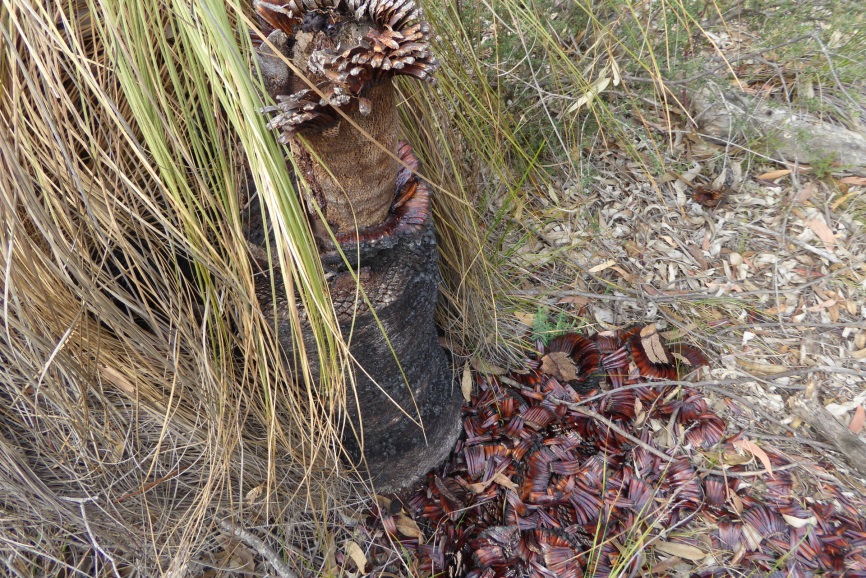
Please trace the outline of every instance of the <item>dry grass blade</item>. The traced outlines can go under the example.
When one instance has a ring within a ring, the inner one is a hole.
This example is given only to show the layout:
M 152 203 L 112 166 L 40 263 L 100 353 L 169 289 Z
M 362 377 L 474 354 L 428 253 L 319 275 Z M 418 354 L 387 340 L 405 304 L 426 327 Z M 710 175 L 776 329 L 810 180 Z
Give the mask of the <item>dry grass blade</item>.
M 339 491 L 333 445 L 338 438 L 335 418 L 343 401 L 340 346 L 314 245 L 284 169 L 282 153 L 264 127 L 258 93 L 249 74 L 248 46 L 236 42 L 234 32 L 243 15 L 240 6 L 213 2 L 168 10 L 164 3 L 50 2 L 5 2 L 0 22 L 0 162 L 3 322 L 0 332 L 0 423 L 0 486 L 6 499 L 0 549 L 10 574 L 37 567 L 39 575 L 110 575 L 135 570 L 150 576 L 217 564 L 218 531 L 211 523 L 217 512 L 237 512 L 240 505 L 276 521 L 295 520 L 303 510 L 323 513 L 296 525 L 299 540 L 314 540 Z M 281 233 L 274 250 L 319 342 L 323 380 L 296 389 L 282 359 L 272 332 L 258 310 L 241 222 L 241 204 L 253 181 Z M 238 500 L 258 487 L 257 499 Z

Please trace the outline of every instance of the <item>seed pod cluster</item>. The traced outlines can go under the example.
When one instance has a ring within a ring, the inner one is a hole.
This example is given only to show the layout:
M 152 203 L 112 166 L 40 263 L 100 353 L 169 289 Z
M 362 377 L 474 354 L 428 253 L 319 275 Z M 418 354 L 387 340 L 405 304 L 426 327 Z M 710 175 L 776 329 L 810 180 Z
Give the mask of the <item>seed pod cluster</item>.
M 275 0 L 268 2 L 258 0 L 255 5 L 258 13 L 267 24 L 291 37 L 302 31 L 312 34 L 303 63 L 310 75 L 312 84 L 289 95 L 280 95 L 278 105 L 265 108 L 265 112 L 277 113 L 270 121 L 269 128 L 281 131 L 281 140 L 285 143 L 294 132 L 306 130 L 325 130 L 340 119 L 335 109 L 356 110 L 363 115 L 371 114 L 373 105 L 364 95 L 370 87 L 398 75 L 406 75 L 430 82 L 437 63 L 429 47 L 430 24 L 422 20 L 422 12 L 413 0 Z
M 752 464 L 731 465 L 723 476 L 698 468 L 703 456 L 734 454 L 744 435 L 727 433 L 727 423 L 713 412 L 698 389 L 658 384 L 708 362 L 699 351 L 686 345 L 668 345 L 652 326 L 639 326 L 592 337 L 569 335 L 554 340 L 546 347 L 540 344 L 523 371 L 502 378 L 475 375 L 475 392 L 464 410 L 464 433 L 448 465 L 428 475 L 427 483 L 406 502 L 420 525 L 428 530 L 428 540 L 393 536 L 418 555 L 422 571 L 479 578 L 518 577 L 563 577 L 633 575 L 659 568 L 677 552 L 695 553 L 689 569 L 693 576 L 728 576 L 726 568 L 738 568 L 750 575 L 791 576 L 866 576 L 866 520 L 849 497 L 831 482 L 820 488 L 823 499 L 807 501 L 796 496 L 794 472 L 787 457 L 765 448 L 774 474 L 741 478 L 737 474 L 763 467 Z

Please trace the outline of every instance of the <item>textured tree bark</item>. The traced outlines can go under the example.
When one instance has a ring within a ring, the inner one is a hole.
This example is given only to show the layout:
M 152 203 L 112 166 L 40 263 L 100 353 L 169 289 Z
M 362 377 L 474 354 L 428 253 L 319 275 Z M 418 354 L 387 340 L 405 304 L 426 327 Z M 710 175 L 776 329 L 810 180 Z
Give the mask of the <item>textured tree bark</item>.
M 343 442 L 355 460 L 363 456 L 377 492 L 394 492 L 409 487 L 448 456 L 462 428 L 460 419 L 461 395 L 453 383 L 449 360 L 439 344 L 433 317 L 438 294 L 439 271 L 429 189 L 416 175 L 419 165 L 408 143 L 397 143 L 398 120 L 390 71 L 401 71 L 422 78 L 434 66 L 426 47 L 426 25 L 417 22 L 418 10 L 403 0 L 378 2 L 375 9 L 366 3 L 334 0 L 308 0 L 303 5 L 287 0 L 281 3 L 256 6 L 267 22 L 278 28 L 269 37 L 282 54 L 308 75 L 306 82 L 292 76 L 282 61 L 263 47 L 258 57 L 268 90 L 281 104 L 269 110 L 280 113 L 270 124 L 281 131 L 312 194 L 306 200 L 320 246 L 320 256 L 330 276 L 329 288 L 342 332 L 354 357 L 357 406 L 349 400 L 347 417 L 361 436 L 346 435 Z M 267 233 L 266 220 L 250 219 L 250 248 L 257 271 L 257 294 L 266 316 L 276 309 L 276 324 L 287 361 L 296 355 L 287 313 L 286 291 L 262 247 Z M 318 204 L 343 253 L 348 257 L 373 310 L 359 296 L 357 282 L 313 209 Z M 303 335 L 307 351 L 316 351 L 309 331 Z M 277 307 L 273 308 L 272 279 L 276 285 Z M 315 10 L 306 11 L 311 1 L 317 1 Z M 353 121 L 348 123 L 335 107 Z
M 326 131 L 305 133 L 303 141 L 295 137 L 290 140 L 291 150 L 309 185 L 312 193 L 333 232 L 341 233 L 372 227 L 386 219 L 394 197 L 394 188 L 399 164 L 393 156 L 397 147 L 397 130 L 399 123 L 395 103 L 394 90 L 390 79 L 370 89 L 368 97 L 373 103 L 375 114 L 362 115 L 357 111 L 348 111 L 347 116 L 370 136 L 365 135 L 343 118 Z M 371 139 L 380 144 L 381 148 L 371 143 Z

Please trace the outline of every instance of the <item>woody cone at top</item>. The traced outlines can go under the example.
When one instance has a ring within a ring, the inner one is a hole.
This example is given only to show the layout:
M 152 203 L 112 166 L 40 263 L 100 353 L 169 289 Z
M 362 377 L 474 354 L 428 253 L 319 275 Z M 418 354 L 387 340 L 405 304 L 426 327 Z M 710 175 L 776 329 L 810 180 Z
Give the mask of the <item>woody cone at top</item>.
M 363 457 L 378 492 L 393 492 L 408 487 L 447 458 L 461 430 L 460 395 L 453 388 L 450 364 L 439 344 L 433 317 L 438 291 L 439 276 L 429 188 L 416 175 L 419 164 L 409 144 L 398 140 L 399 123 L 392 77 L 402 74 L 429 81 L 437 65 L 428 46 L 429 26 L 412 0 L 278 0 L 254 3 L 269 32 L 268 41 L 304 75 L 297 75 L 264 43 L 257 56 L 269 94 L 279 103 L 264 110 L 274 114 L 268 126 L 280 132 L 280 141 L 290 147 L 294 160 L 309 188 L 305 201 L 329 280 L 329 288 L 341 327 L 356 361 L 355 376 L 358 408 L 350 400 L 348 418 L 364 438 L 348 433 L 343 440 L 353 458 Z M 251 252 L 260 269 L 259 297 L 266 312 L 274 311 L 270 281 L 280 279 L 252 239 Z M 284 307 L 276 303 L 277 323 L 284 351 L 289 360 L 295 352 L 287 322 L 280 319 Z M 348 257 L 376 315 L 356 294 L 356 282 L 340 255 L 339 248 Z M 316 351 L 311 340 L 307 351 Z M 278 285 L 276 295 L 286 294 Z

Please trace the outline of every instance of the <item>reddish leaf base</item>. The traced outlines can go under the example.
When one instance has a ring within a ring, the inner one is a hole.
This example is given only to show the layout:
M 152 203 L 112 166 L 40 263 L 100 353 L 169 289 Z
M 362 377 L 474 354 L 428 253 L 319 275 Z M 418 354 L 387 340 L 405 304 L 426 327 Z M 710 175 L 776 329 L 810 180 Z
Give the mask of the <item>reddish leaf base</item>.
M 693 464 L 717 463 L 720 452 L 737 453 L 734 444 L 742 434 L 726 436 L 726 422 L 711 411 L 699 390 L 655 383 L 708 363 L 696 349 L 683 345 L 666 345 L 653 326 L 634 327 L 607 335 L 559 337 L 526 363 L 527 372 L 510 374 L 508 387 L 495 377 L 475 376 L 476 393 L 464 408 L 464 435 L 443 470 L 429 474 L 425 486 L 408 499 L 408 507 L 428 538 L 421 542 L 392 530 L 393 537 L 418 556 L 422 572 L 476 578 L 609 576 L 615 567 L 624 575 L 690 573 L 695 576 L 727 576 L 735 567 L 749 575 L 794 576 L 866 576 L 866 520 L 836 486 L 823 484 L 821 502 L 795 496 L 789 458 L 764 448 L 775 473 L 743 478 L 711 474 Z M 601 414 L 630 435 L 671 457 L 667 461 L 600 422 L 580 413 L 581 408 Z M 672 430 L 672 449 L 656 443 L 658 426 Z M 733 466 L 727 472 L 754 471 L 764 466 L 752 464 Z M 378 511 L 379 522 L 393 529 L 393 515 Z M 672 560 L 671 549 L 691 562 Z M 560 375 L 560 379 L 540 372 L 542 366 Z M 792 519 L 814 520 L 805 526 Z M 595 389 L 606 381 L 609 391 Z

